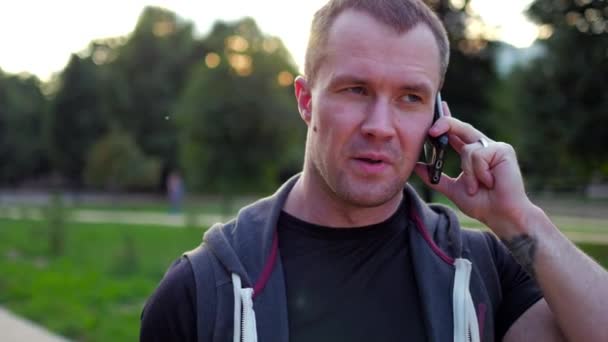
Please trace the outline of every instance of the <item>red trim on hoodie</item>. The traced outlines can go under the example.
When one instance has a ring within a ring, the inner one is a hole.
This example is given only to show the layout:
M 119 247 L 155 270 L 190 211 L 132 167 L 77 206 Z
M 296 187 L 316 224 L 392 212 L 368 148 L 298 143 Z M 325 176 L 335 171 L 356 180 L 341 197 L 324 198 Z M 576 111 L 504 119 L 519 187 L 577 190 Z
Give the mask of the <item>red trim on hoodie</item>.
M 278 252 L 278 235 L 276 231 L 273 238 L 270 255 L 261 273 L 260 277 L 256 283 L 253 290 L 253 299 L 263 290 L 271 275 L 275 265 Z
M 426 230 L 423 222 L 416 211 L 412 208 L 410 211 L 412 220 L 413 220 L 418 230 L 422 235 L 424 239 L 429 245 L 432 250 L 436 254 L 445 262 L 451 265 L 455 262 L 453 258 L 444 253 L 435 243 L 431 238 L 427 230 Z

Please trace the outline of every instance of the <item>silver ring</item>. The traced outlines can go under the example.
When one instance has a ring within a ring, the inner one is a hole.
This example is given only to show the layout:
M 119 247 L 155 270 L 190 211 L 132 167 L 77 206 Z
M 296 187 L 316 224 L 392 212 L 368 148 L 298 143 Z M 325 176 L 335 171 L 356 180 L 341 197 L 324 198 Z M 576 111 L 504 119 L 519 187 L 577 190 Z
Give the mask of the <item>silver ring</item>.
M 488 143 L 486 139 L 484 138 L 480 138 L 478 141 L 484 148 L 488 146 Z

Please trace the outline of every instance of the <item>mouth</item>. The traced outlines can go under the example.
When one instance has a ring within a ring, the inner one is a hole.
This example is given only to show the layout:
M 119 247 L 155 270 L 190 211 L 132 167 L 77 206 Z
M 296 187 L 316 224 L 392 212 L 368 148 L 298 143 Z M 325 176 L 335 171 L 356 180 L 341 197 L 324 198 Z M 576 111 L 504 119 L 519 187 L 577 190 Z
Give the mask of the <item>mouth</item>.
M 384 153 L 374 152 L 363 152 L 365 153 L 360 153 L 353 156 L 355 160 L 370 164 L 376 165 L 377 164 L 391 164 L 392 162 L 392 158 L 388 155 Z
M 374 165 L 376 164 L 380 164 L 384 162 L 384 161 L 379 159 L 365 158 L 354 158 L 359 161 L 360 161 Z
M 356 161 L 356 169 L 360 173 L 367 176 L 378 176 L 385 173 L 388 169 L 391 164 L 391 160 L 389 157 L 382 154 L 373 153 L 364 154 L 355 156 L 352 160 Z

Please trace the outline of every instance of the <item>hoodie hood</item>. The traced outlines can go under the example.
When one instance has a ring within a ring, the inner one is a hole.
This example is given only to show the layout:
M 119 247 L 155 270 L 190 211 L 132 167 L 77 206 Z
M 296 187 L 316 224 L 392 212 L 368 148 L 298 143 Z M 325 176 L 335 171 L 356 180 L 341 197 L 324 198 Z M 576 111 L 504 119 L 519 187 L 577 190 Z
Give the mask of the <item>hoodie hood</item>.
M 272 252 L 273 242 L 276 235 L 278 219 L 288 195 L 299 177 L 295 176 L 288 181 L 271 196 L 257 201 L 239 210 L 237 217 L 225 224 L 217 224 L 213 226 L 205 233 L 203 240 L 229 272 L 238 274 L 241 278 L 244 286 L 253 287 L 255 282 L 260 278 Z

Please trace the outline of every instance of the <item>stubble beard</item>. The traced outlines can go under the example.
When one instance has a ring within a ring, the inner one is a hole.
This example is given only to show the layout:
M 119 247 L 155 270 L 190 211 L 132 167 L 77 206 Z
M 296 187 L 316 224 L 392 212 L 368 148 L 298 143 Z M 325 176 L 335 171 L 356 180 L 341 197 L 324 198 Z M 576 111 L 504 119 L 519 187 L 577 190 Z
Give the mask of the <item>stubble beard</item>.
M 309 171 L 326 193 L 334 200 L 338 202 L 352 207 L 367 208 L 379 207 L 389 202 L 403 190 L 407 179 L 401 179 L 398 177 L 386 180 L 377 180 L 371 179 L 367 180 L 348 173 L 348 171 L 343 169 L 339 170 L 333 175 L 328 172 L 329 168 L 324 165 L 322 161 L 311 159 L 308 167 Z

